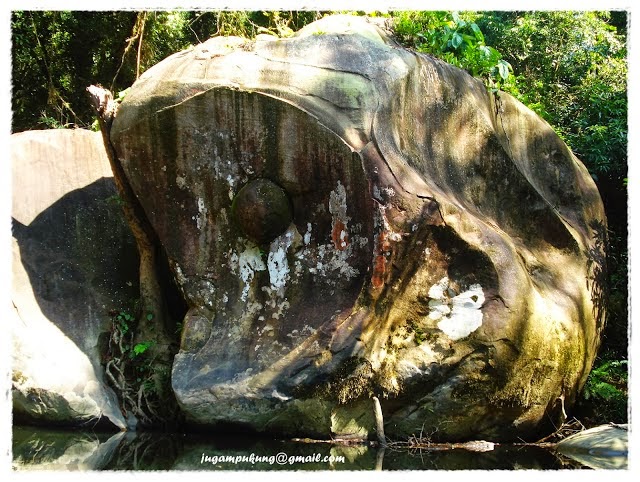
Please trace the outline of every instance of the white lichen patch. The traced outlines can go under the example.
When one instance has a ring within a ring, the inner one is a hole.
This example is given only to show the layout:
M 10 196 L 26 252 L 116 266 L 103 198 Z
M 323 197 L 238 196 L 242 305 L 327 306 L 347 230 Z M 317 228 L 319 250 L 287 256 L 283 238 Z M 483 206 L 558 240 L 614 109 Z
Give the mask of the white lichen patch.
M 285 233 L 273 240 L 270 245 L 270 249 L 267 260 L 267 265 L 271 288 L 278 293 L 282 294 L 289 278 L 289 267 L 287 253 L 293 242 L 295 235 L 300 236 L 294 224 L 291 224 Z
M 271 286 L 277 289 L 283 288 L 286 284 L 288 278 L 289 272 L 286 249 L 280 245 L 275 251 L 270 251 L 267 262 Z
M 379 186 L 373 184 L 373 198 L 382 203 L 386 202 L 391 198 L 396 196 L 395 190 L 391 187 L 383 187 L 381 190 Z
M 256 360 L 261 367 L 265 367 L 271 365 L 281 359 L 288 354 L 289 348 L 276 340 L 270 339 L 263 343 L 257 344 L 255 349 L 256 355 Z
M 396 194 L 395 190 L 393 188 L 389 187 L 384 187 L 383 190 L 384 194 L 389 198 L 391 198 L 395 196 Z
M 223 159 L 219 154 L 218 148 L 214 145 L 212 158 L 212 165 L 206 166 L 208 169 L 212 169 L 214 179 L 221 181 L 226 181 L 228 188 L 228 194 L 230 201 L 235 196 L 236 192 L 241 186 L 247 182 L 248 178 L 246 174 L 241 167 L 242 162 L 240 162 L 236 159 Z
M 383 202 L 382 195 L 381 197 L 381 192 L 378 186 L 374 184 L 373 187 L 373 198 L 380 202 Z
M 347 199 L 345 187 L 338 181 L 336 188 L 330 192 L 329 207 L 329 211 L 332 216 L 338 218 L 346 225 L 350 219 L 347 215 Z
M 179 176 L 177 176 L 176 179 L 176 185 L 181 189 L 186 189 L 186 181 L 185 177 Z
M 385 209 L 382 209 L 381 212 L 382 223 L 384 231 L 386 234 L 387 239 L 393 241 L 398 242 L 402 240 L 402 235 L 392 229 L 388 220 L 385 213 Z
M 354 237 L 354 242 L 358 247 L 362 248 L 366 247 L 369 243 L 369 238 L 362 236 L 357 235 L 355 236 Z
M 329 211 L 332 216 L 332 240 L 336 248 L 341 251 L 345 250 L 350 243 L 349 238 L 348 224 L 351 218 L 347 214 L 347 196 L 345 187 L 338 181 L 336 189 L 330 192 L 329 205 Z
M 339 244 L 341 248 L 341 249 L 345 249 L 347 246 L 347 233 L 344 229 L 340 231 L 339 238 Z
M 306 325 L 299 330 L 295 329 L 293 330 L 285 336 L 289 337 L 292 341 L 292 347 L 297 345 L 309 337 L 316 333 L 317 330 L 312 327 L 308 325 Z
M 171 264 L 173 265 L 173 269 L 175 273 L 175 278 L 176 280 L 180 286 L 184 286 L 186 284 L 187 280 L 187 279 L 182 271 L 181 267 L 175 261 Z
M 445 298 L 445 292 L 449 285 L 449 281 L 448 277 L 444 277 L 430 288 L 428 292 L 428 296 L 433 300 L 441 300 Z
M 197 202 L 198 214 L 196 217 L 196 223 L 198 230 L 202 230 L 205 226 L 207 221 L 207 215 L 208 209 L 206 208 L 204 200 L 198 196 Z
M 214 284 L 209 280 L 205 279 L 201 279 L 193 286 L 191 290 L 200 301 L 206 306 L 210 309 L 214 309 L 214 302 L 216 293 L 216 289 Z
M 250 286 L 256 272 L 260 271 L 264 271 L 266 267 L 262 259 L 262 255 L 258 246 L 251 242 L 246 242 L 244 251 L 237 257 L 237 267 L 239 275 L 244 284 L 243 290 L 241 296 L 242 301 L 246 301 L 249 292 Z M 233 257 L 236 256 L 234 252 L 230 260 L 230 264 L 232 267 L 235 265 Z
M 362 248 L 367 246 L 369 242 L 369 238 L 365 236 L 360 236 L 362 229 L 362 223 L 356 223 L 352 228 L 352 241 L 357 247 Z
M 271 396 L 281 401 L 287 401 L 291 399 L 291 397 L 281 394 L 276 390 L 278 389 L 274 389 L 272 392 Z
M 333 244 L 318 245 L 317 254 L 317 262 L 314 268 L 309 268 L 309 272 L 324 277 L 329 284 L 335 284 L 335 276 L 339 276 L 348 279 L 352 278 L 358 275 L 359 271 L 348 263 L 353 250 L 353 245 L 349 244 L 344 250 L 335 249 Z
M 268 324 L 266 324 L 262 329 L 258 328 L 257 329 L 260 336 L 264 335 L 265 333 L 270 334 L 272 334 L 274 330 L 274 328 L 272 325 Z
M 440 320 L 437 325 L 451 340 L 458 340 L 468 336 L 482 325 L 483 315 L 481 308 L 485 300 L 482 287 L 478 284 L 471 285 L 467 291 L 452 297 L 453 292 L 449 286 L 449 279 L 444 277 L 430 288 L 428 293 L 429 299 L 429 318 L 433 320 Z
M 290 306 L 290 304 L 286 299 L 276 304 L 275 309 L 276 307 L 276 311 L 273 312 L 271 317 L 276 320 L 280 319 L 288 309 Z
M 226 179 L 228 184 L 229 184 L 229 190 L 228 195 L 230 200 L 233 200 L 234 196 L 234 186 L 235 182 L 234 178 L 230 175 L 228 175 Z
M 356 225 L 353 229 L 353 234 L 351 238 L 347 230 L 347 224 L 350 218 L 346 214 L 346 205 L 340 205 L 341 202 L 346 201 L 346 193 L 343 186 L 338 182 L 338 187 L 332 194 L 329 208 L 333 215 L 332 230 L 336 227 L 336 221 L 342 223 L 342 229 L 337 233 L 337 238 L 330 243 L 315 246 L 311 246 L 311 223 L 307 225 L 307 231 L 303 239 L 305 249 L 297 251 L 295 258 L 303 262 L 295 262 L 295 271 L 298 275 L 305 265 L 309 273 L 322 278 L 324 282 L 335 286 L 339 278 L 351 279 L 359 274 L 359 270 L 351 266 L 349 261 L 353 253 L 354 247 L 359 248 L 367 246 L 369 242 L 368 238 L 354 234 L 360 231 L 361 225 Z M 312 265 L 308 260 L 314 260 Z M 344 217 L 337 217 L 336 213 Z
M 304 245 L 309 245 L 311 241 L 312 225 L 311 223 L 307 223 L 307 230 L 303 238 Z
M 441 300 L 433 300 L 433 299 L 429 301 L 428 305 L 430 309 L 429 317 L 433 320 L 438 320 L 447 315 L 451 313 L 451 309 L 448 303 Z

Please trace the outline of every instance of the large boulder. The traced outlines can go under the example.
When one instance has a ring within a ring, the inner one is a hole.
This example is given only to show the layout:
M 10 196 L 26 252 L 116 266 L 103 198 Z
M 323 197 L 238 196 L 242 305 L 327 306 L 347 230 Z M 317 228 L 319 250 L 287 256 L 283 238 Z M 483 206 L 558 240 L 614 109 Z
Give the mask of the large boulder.
M 114 393 L 106 384 L 101 359 L 111 326 L 110 310 L 120 309 L 136 297 L 138 264 L 135 243 L 122 214 L 101 134 L 84 130 L 50 130 L 19 133 L 11 136 L 13 252 L 11 298 L 14 308 L 10 325 L 13 337 L 12 362 L 12 388 L 14 416 L 17 422 L 69 425 L 95 424 L 102 419 L 121 429 L 126 427 Z
M 380 28 L 364 18 L 337 15 L 312 23 L 287 40 L 261 34 L 255 41 L 217 37 L 166 59 L 142 75 L 120 106 L 110 136 L 124 170 L 166 252 L 189 309 L 183 323 L 181 346 L 173 367 L 173 389 L 189 421 L 198 425 L 311 436 L 372 437 L 375 421 L 371 396 L 380 397 L 387 436 L 398 437 L 421 433 L 444 439 L 489 438 L 495 440 L 532 436 L 544 422 L 561 416 L 585 381 L 598 346 L 602 323 L 605 218 L 599 194 L 588 172 L 546 122 L 507 94 L 494 95 L 468 73 L 431 57 L 400 48 Z

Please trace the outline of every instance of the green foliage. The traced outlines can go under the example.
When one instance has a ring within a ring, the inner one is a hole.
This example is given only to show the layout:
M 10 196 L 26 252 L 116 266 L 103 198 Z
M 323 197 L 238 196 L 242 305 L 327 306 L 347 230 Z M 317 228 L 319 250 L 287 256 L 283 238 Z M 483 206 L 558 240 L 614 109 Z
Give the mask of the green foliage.
M 130 355 L 131 358 L 144 354 L 151 347 L 156 343 L 153 341 L 146 341 L 144 342 L 138 343 L 133 347 L 132 352 Z
M 123 11 L 113 12 L 18 11 L 14 11 L 11 16 L 12 54 L 12 128 L 14 132 L 36 128 L 47 128 L 52 126 L 52 118 L 56 123 L 56 127 L 89 127 L 93 119 L 92 109 L 86 97 L 85 88 L 95 82 L 109 85 L 117 66 L 136 13 Z
M 38 121 L 43 125 L 44 128 L 49 129 L 63 129 L 71 127 L 73 125 L 70 123 L 62 124 L 61 121 L 57 118 L 47 115 L 45 111 L 43 111 Z
M 132 315 L 130 310 L 126 309 L 115 311 L 112 319 L 114 336 L 122 347 L 122 355 L 126 355 L 132 359 L 147 352 L 151 347 L 155 345 L 155 341 L 152 340 L 139 342 L 134 344 L 133 339 L 138 323 L 138 321 L 134 315 Z M 149 313 L 145 316 L 147 321 L 153 320 L 153 313 Z
M 150 393 L 157 393 L 157 387 L 153 380 L 151 379 L 147 379 L 142 382 L 143 389 L 144 387 L 145 392 Z
M 222 11 L 215 12 L 217 29 L 214 35 L 223 35 L 238 36 L 248 38 L 253 38 L 259 34 L 269 34 L 276 35 L 280 37 L 290 37 L 298 30 L 310 23 L 322 17 L 324 13 L 315 11 Z
M 126 335 L 130 330 L 130 324 L 136 320 L 127 310 L 122 310 L 117 313 L 115 317 L 114 322 L 118 327 L 123 335 Z
M 584 389 L 584 395 L 585 399 L 589 399 L 593 397 L 605 400 L 610 400 L 617 397 L 623 396 L 623 390 L 626 392 L 626 386 L 628 379 L 627 364 L 627 360 L 610 360 L 603 363 L 593 369 L 590 374 Z M 617 387 L 625 386 L 622 390 Z
M 137 51 L 132 48 L 130 61 L 132 66 L 134 58 L 140 64 L 140 74 L 173 53 L 183 50 L 190 46 L 194 40 L 187 30 L 190 17 L 186 11 L 154 11 L 138 13 L 143 16 L 140 21 L 144 23 L 144 29 L 141 36 L 140 58 L 136 58 Z M 126 89 L 118 95 L 124 97 Z
M 626 172 L 627 146 L 627 59 L 626 40 L 610 22 L 611 16 L 608 12 L 594 12 L 541 11 L 537 12 L 487 12 L 480 16 L 478 23 L 485 32 L 487 39 L 499 48 L 505 58 L 513 67 L 516 77 L 517 90 L 512 91 L 518 98 L 550 122 L 592 173 L 599 175 L 608 174 L 622 182 Z
M 484 80 L 493 91 L 513 85 L 514 79 L 511 66 L 502 56 L 498 50 L 486 44 L 484 35 L 475 21 L 479 14 L 471 12 L 413 11 L 401 11 L 392 13 L 394 31 L 402 43 L 420 52 L 431 54 L 451 64 L 467 70 L 473 76 Z
M 163 397 L 160 387 L 169 386 L 169 372 L 164 370 L 155 363 L 156 356 L 151 349 L 158 343 L 154 340 L 136 340 L 140 319 L 132 314 L 138 310 L 126 308 L 110 312 L 112 324 L 107 347 L 103 357 L 104 368 L 107 380 L 118 395 L 124 410 L 135 414 L 143 424 L 149 425 L 159 421 L 158 409 L 167 401 Z M 149 312 L 146 316 L 147 321 L 153 320 L 153 315 Z
M 509 91 L 548 121 L 584 163 L 596 181 L 605 206 L 609 227 L 607 251 L 609 301 L 607 305 L 607 321 L 602 349 L 615 352 L 617 358 L 625 358 L 627 349 L 628 299 L 627 248 L 627 196 L 625 180 L 627 176 L 627 82 L 628 72 L 626 38 L 626 12 L 607 12 L 535 11 L 531 12 L 485 12 L 476 19 L 488 42 L 496 46 L 513 67 L 517 88 Z
M 93 83 L 106 86 L 113 92 L 123 91 L 117 96 L 121 100 L 127 88 L 147 69 L 174 53 L 218 35 L 233 35 L 252 38 L 261 33 L 271 33 L 281 36 L 290 36 L 305 25 L 321 17 L 323 13 L 311 11 L 178 11 L 13 11 L 11 19 L 12 49 L 12 132 L 18 132 L 30 129 L 72 127 L 80 127 L 98 130 L 94 122 L 94 114 L 86 95 L 85 88 Z
M 127 94 L 129 93 L 130 89 L 130 87 L 118 92 L 117 99 L 115 99 L 119 102 L 122 102 Z
M 589 401 L 591 406 L 595 406 L 597 410 L 593 410 L 587 416 L 593 419 L 593 423 L 603 423 L 614 422 L 621 423 L 627 421 L 628 373 L 627 360 L 612 360 L 602 359 L 591 372 L 583 390 L 582 399 Z

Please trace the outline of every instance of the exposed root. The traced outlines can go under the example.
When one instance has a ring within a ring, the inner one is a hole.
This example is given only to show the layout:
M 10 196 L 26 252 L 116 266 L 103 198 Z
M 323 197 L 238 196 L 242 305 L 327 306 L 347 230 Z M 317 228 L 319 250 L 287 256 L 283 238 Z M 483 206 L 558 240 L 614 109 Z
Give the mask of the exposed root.
M 574 434 L 586 430 L 585 426 L 578 420 L 575 418 L 573 418 L 567 422 L 563 423 L 556 431 L 551 434 L 544 437 L 533 444 L 533 445 L 550 444 L 555 444 L 568 437 Z
M 131 356 L 131 347 L 133 343 L 133 332 L 128 326 L 123 324 L 114 317 L 112 324 L 111 334 L 109 342 L 109 358 L 105 365 L 105 372 L 109 383 L 116 393 L 120 401 L 122 410 L 125 415 L 132 414 L 144 425 L 150 425 L 155 421 L 161 420 L 147 394 L 146 385 L 152 377 L 147 377 L 143 380 L 135 371 L 135 364 L 127 363 Z M 134 369 L 133 376 L 129 373 Z

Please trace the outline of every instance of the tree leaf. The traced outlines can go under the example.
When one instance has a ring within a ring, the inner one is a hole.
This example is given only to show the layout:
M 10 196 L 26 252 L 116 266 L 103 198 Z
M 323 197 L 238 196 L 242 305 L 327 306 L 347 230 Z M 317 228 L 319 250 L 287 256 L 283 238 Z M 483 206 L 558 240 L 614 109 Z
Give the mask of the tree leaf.
M 475 36 L 479 41 L 483 42 L 485 41 L 484 36 L 481 31 L 477 24 L 474 22 L 470 24 L 470 26 L 475 35 Z
M 510 67 L 509 63 L 503 60 L 499 60 L 497 66 L 500 77 L 504 80 L 506 80 L 509 76 L 509 67 Z
M 455 32 L 451 40 L 451 44 L 454 49 L 456 49 L 462 44 L 463 40 L 463 38 L 459 33 Z

